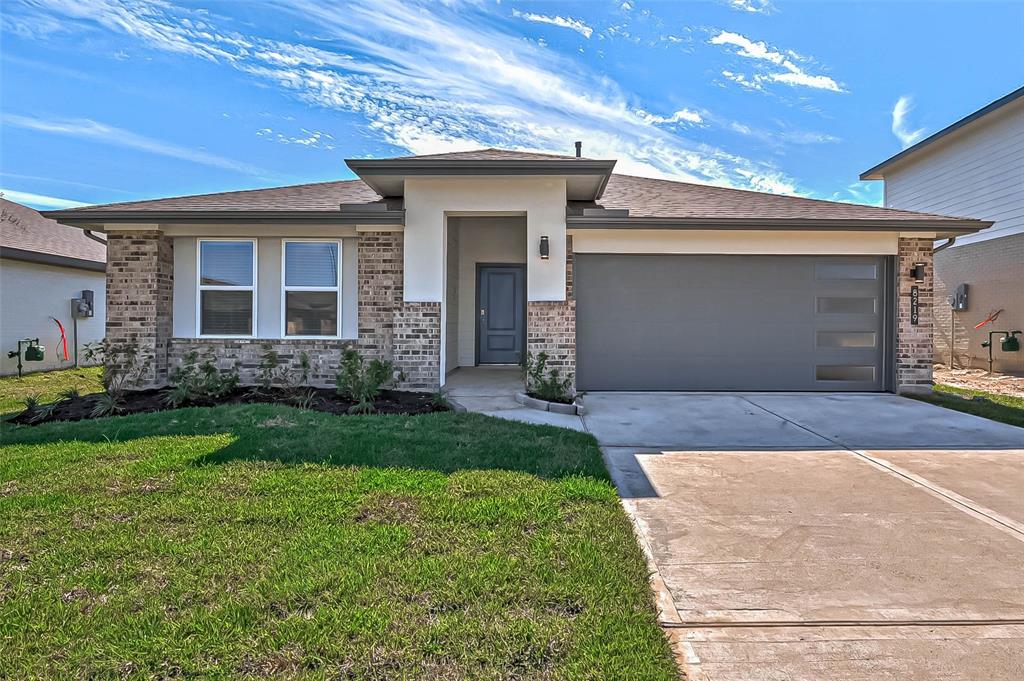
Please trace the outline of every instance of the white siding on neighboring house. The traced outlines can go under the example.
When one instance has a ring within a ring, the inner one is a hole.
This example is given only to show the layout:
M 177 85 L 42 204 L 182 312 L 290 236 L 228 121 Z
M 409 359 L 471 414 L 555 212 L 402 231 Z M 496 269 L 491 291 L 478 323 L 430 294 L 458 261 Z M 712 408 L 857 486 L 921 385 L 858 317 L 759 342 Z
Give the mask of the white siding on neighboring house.
M 957 239 L 958 245 L 1024 232 L 1024 97 L 969 124 L 945 138 L 938 140 L 902 161 L 885 170 L 885 203 L 887 207 L 982 219 L 997 222 L 992 227 L 976 235 L 964 236 Z
M 88 343 L 101 340 L 105 334 L 105 273 L 95 271 L 3 259 L 0 262 L 0 373 L 5 375 L 17 372 L 17 358 L 7 358 L 7 352 L 16 349 L 18 340 L 38 337 L 45 348 L 45 361 L 24 363 L 25 372 L 72 367 L 74 358 L 74 339 L 70 300 L 79 296 L 82 290 L 94 290 L 95 310 L 94 318 L 78 320 L 78 343 L 80 348 Z M 59 329 L 50 316 L 57 318 L 65 326 L 70 360 L 66 362 L 58 358 Z

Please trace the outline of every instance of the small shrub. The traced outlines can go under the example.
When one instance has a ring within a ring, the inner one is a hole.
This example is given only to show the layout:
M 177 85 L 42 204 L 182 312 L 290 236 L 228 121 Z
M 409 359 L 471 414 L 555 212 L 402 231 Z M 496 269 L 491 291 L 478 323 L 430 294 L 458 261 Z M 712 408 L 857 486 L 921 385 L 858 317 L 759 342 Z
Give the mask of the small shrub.
M 37 411 L 41 404 L 41 395 L 33 394 L 25 397 L 22 401 L 26 411 L 33 412 Z
M 198 353 L 193 351 L 186 356 L 184 361 L 170 376 L 171 389 L 164 395 L 165 402 L 173 407 L 178 407 L 191 403 L 214 401 L 222 399 L 237 389 L 240 381 L 237 365 L 229 372 L 221 372 L 209 359 L 199 365 Z
M 430 403 L 436 408 L 446 410 L 451 410 L 452 408 L 451 404 L 446 395 L 443 391 L 439 390 L 433 396 Z
M 350 411 L 354 413 L 372 413 L 374 409 L 373 403 L 383 388 L 392 384 L 395 379 L 395 370 L 392 362 L 375 358 L 367 364 L 364 359 L 356 350 L 350 348 L 343 352 L 340 369 L 336 379 L 337 391 L 340 396 L 354 403 Z
M 571 403 L 573 398 L 571 391 L 572 379 L 572 373 L 562 377 L 558 368 L 548 368 L 549 355 L 545 352 L 540 352 L 536 356 L 532 353 L 527 353 L 522 366 L 524 384 L 528 394 L 537 398 L 550 402 Z
M 259 386 L 265 390 L 269 391 L 280 373 L 280 359 L 278 354 L 270 344 L 263 345 L 264 351 L 261 355 L 261 361 L 259 369 L 257 373 L 257 382 Z
M 138 344 L 134 341 L 126 343 L 115 343 L 103 338 L 102 341 L 87 344 L 83 347 L 85 361 L 90 362 L 103 362 L 103 384 L 105 392 L 121 396 L 124 391 L 140 387 L 142 376 L 145 365 L 139 351 Z
M 294 396 L 292 400 L 296 407 L 303 410 L 310 410 L 315 404 L 317 397 L 315 390 L 307 388 Z
M 123 397 L 121 393 L 116 393 L 104 392 L 97 395 L 97 401 L 91 412 L 91 417 L 95 418 L 115 415 L 121 413 L 124 409 Z
M 81 395 L 79 391 L 76 387 L 71 387 L 61 392 L 60 397 L 64 400 L 71 400 L 78 399 Z

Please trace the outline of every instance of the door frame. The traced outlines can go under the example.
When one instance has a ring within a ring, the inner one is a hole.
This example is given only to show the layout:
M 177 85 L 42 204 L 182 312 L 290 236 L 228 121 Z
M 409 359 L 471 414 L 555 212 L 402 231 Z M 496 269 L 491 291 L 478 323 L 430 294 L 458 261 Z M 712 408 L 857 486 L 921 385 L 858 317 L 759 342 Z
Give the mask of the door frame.
M 480 328 L 479 313 L 481 301 L 480 296 L 480 281 L 481 269 L 489 267 L 498 267 L 518 269 L 522 271 L 522 301 L 523 323 L 522 336 L 523 358 L 528 349 L 526 345 L 528 320 L 527 315 L 527 265 L 523 263 L 475 262 L 474 295 L 474 366 L 481 366 L 480 357 Z M 506 364 L 488 364 L 482 366 L 511 366 Z

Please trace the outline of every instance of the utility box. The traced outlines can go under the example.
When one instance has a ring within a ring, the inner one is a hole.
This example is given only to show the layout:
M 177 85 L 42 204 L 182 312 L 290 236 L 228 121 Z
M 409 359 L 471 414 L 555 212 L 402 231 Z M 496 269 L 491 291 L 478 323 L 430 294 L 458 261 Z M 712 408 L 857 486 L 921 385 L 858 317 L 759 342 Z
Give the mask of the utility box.
M 953 294 L 947 298 L 952 310 L 959 311 L 968 310 L 968 284 L 963 283 L 957 286 Z
M 36 362 L 43 361 L 45 356 L 45 347 L 37 344 L 29 344 L 24 351 L 24 357 L 25 361 Z
M 83 290 L 80 297 L 72 299 L 72 315 L 76 318 L 90 318 L 94 316 L 94 292 L 91 290 Z
M 1012 333 L 1000 339 L 1002 352 L 1016 352 L 1020 351 L 1020 342 L 1016 334 Z

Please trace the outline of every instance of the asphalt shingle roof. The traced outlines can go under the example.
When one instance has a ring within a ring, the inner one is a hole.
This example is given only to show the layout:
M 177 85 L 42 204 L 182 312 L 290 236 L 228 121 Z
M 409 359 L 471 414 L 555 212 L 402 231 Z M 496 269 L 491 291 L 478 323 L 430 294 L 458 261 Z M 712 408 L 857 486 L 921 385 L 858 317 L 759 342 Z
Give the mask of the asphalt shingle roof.
M 612 174 L 598 206 L 611 209 L 629 209 L 629 217 L 646 217 L 692 219 L 861 220 L 954 220 L 959 218 L 876 207 L 717 187 L 691 183 Z M 237 191 L 93 206 L 68 210 L 67 214 L 81 216 L 92 211 L 113 212 L 180 211 L 335 211 L 341 203 L 369 203 L 383 199 L 360 179 L 263 189 Z M 483 160 L 579 160 L 574 156 L 562 156 L 494 149 L 480 150 L 402 158 L 478 161 Z M 66 212 L 58 211 L 50 214 L 59 215 Z
M 102 263 L 106 262 L 106 246 L 86 236 L 81 229 L 62 225 L 55 221 L 44 217 L 31 208 L 8 200 L 0 198 L 0 247 Z

